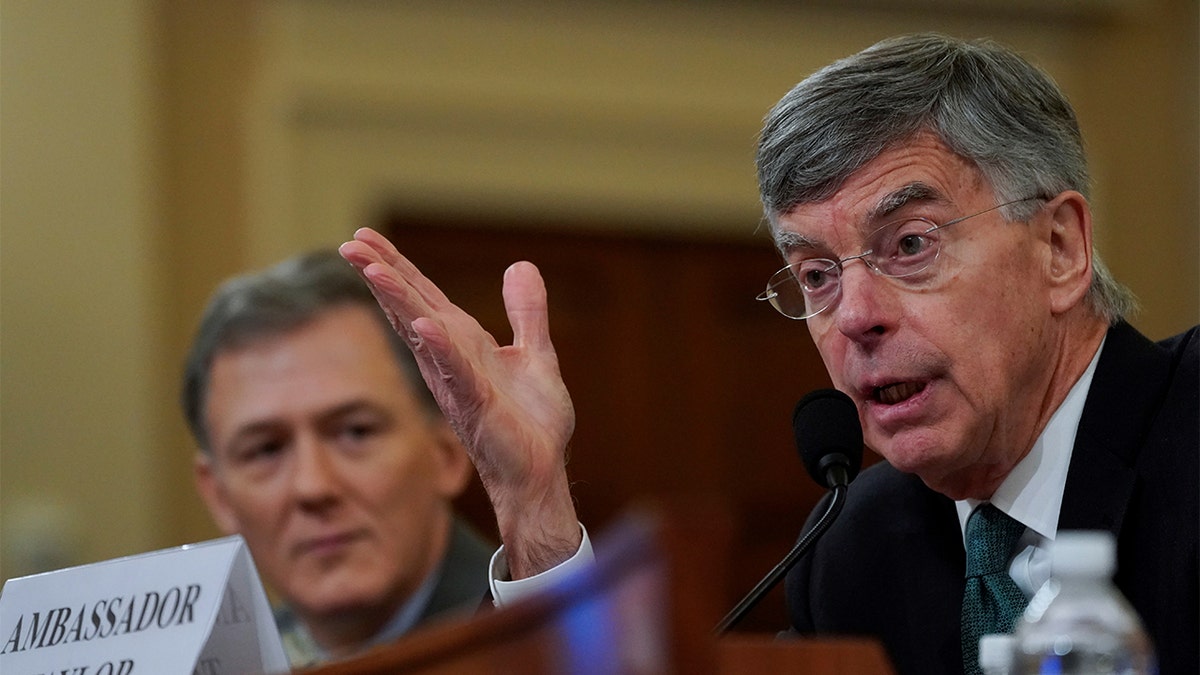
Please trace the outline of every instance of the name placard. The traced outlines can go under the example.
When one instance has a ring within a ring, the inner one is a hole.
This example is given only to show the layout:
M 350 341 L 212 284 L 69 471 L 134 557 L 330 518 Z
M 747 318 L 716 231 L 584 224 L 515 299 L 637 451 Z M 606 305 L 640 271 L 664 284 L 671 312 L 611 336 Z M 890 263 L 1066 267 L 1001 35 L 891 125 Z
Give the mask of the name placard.
M 9 580 L 0 592 L 0 671 L 6 675 L 237 675 L 288 672 L 288 662 L 263 588 L 242 537 L 236 536 Z

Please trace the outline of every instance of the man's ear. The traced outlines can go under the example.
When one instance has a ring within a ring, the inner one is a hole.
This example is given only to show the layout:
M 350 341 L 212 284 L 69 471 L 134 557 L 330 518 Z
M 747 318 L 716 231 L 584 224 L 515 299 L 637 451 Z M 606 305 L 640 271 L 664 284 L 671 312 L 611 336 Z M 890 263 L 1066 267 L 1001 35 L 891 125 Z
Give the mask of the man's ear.
M 474 472 L 474 467 L 465 448 L 448 423 L 442 418 L 431 423 L 431 429 L 436 446 L 437 484 L 443 495 L 448 499 L 453 499 L 460 495 L 466 487 Z
M 225 488 L 214 466 L 212 457 L 202 451 L 196 453 L 193 464 L 193 476 L 197 491 L 206 505 L 217 527 L 226 535 L 234 534 L 239 531 L 238 520 L 234 511 L 228 499 Z
M 1045 211 L 1049 227 L 1048 232 L 1050 257 L 1046 271 L 1051 309 L 1060 314 L 1080 304 L 1085 296 L 1092 280 L 1092 222 L 1090 208 L 1085 197 L 1076 191 L 1064 191 L 1047 204 Z

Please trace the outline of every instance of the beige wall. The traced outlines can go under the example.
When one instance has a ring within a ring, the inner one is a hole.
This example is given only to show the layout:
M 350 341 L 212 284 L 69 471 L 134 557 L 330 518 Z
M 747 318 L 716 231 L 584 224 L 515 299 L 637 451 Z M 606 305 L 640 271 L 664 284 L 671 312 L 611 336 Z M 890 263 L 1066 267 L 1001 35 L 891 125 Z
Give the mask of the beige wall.
M 758 219 L 751 155 L 758 124 L 769 105 L 810 70 L 892 33 L 931 29 L 967 36 L 989 35 L 1018 47 L 1051 71 L 1077 104 L 1094 165 L 1099 244 L 1118 276 L 1129 281 L 1146 306 L 1136 323 L 1154 337 L 1166 336 L 1200 321 L 1197 262 L 1197 8 L 1192 0 L 1110 0 L 1081 15 L 1075 3 L 982 3 L 964 14 L 961 3 L 938 0 L 818 4 L 799 9 L 780 3 L 524 3 L 502 10 L 483 2 L 411 3 L 76 0 L 55 3 L 0 1 L 0 188 L 0 365 L 0 576 L 28 572 L 34 550 L 44 545 L 51 564 L 91 561 L 205 538 L 214 534 L 187 480 L 191 446 L 174 405 L 179 363 L 202 302 L 219 278 L 307 247 L 340 242 L 384 205 L 508 216 L 566 215 L 612 222 L 657 222 L 666 230 L 751 237 Z
M 158 314 L 158 195 L 154 177 L 155 92 L 149 79 L 155 51 L 146 29 L 145 3 L 131 1 L 38 3 L 5 0 L 0 7 L 0 326 L 0 574 L 28 571 L 26 565 L 83 561 L 146 549 L 163 541 L 155 525 L 166 499 L 161 448 L 164 429 L 172 426 L 155 408 L 164 344 Z

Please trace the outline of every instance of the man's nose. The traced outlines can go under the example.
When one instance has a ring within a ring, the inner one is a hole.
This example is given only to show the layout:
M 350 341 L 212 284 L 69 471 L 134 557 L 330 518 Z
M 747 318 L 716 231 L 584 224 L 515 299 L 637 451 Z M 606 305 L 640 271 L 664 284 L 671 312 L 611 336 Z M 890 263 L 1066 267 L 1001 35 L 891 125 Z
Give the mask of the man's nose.
M 330 450 L 317 434 L 302 434 L 297 438 L 292 475 L 292 488 L 299 499 L 311 502 L 331 499 L 336 493 L 337 479 L 336 470 Z
M 835 321 L 838 330 L 849 339 L 858 342 L 875 339 L 891 330 L 894 324 L 894 287 L 870 265 L 867 259 L 859 257 L 856 264 L 849 260 L 844 262 L 840 279 L 839 296 L 834 307 Z

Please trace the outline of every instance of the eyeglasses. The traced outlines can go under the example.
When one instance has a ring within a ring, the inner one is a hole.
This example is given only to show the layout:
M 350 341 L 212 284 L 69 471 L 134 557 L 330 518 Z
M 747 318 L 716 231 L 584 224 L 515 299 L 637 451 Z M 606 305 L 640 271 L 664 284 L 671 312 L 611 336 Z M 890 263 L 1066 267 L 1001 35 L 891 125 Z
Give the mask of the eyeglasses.
M 912 218 L 891 222 L 877 229 L 867 240 L 868 248 L 860 254 L 836 260 L 822 258 L 806 259 L 787 265 L 772 275 L 764 292 L 757 296 L 756 300 L 767 301 L 784 316 L 799 320 L 807 319 L 829 308 L 840 298 L 842 272 L 845 264 L 858 258 L 873 272 L 884 277 L 904 279 L 913 284 L 926 280 L 928 276 L 921 273 L 930 271 L 939 255 L 942 244 L 942 230 L 950 226 L 1009 205 L 1043 198 L 1029 197 L 1002 203 L 976 213 L 954 219 L 939 225 L 925 218 Z

